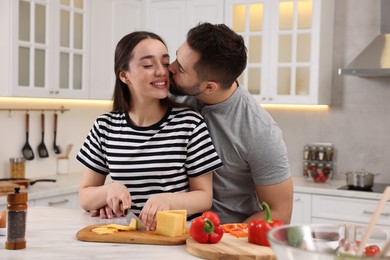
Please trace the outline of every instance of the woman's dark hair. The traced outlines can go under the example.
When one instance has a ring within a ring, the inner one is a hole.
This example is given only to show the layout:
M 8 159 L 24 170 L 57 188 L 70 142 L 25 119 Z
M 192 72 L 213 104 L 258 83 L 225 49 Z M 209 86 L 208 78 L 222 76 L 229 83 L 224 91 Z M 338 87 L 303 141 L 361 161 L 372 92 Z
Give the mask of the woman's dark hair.
M 120 80 L 120 72 L 129 70 L 129 62 L 132 58 L 133 53 L 132 52 L 135 47 L 144 39 L 155 39 L 161 42 L 166 46 L 166 45 L 162 38 L 156 34 L 151 32 L 143 31 L 137 31 L 128 34 L 121 39 L 118 43 L 115 50 L 114 68 L 116 77 L 115 81 L 115 85 L 113 97 L 113 111 L 119 111 L 128 113 L 131 107 L 131 95 L 128 87 L 125 83 Z M 161 101 L 171 104 L 167 97 Z
M 194 68 L 198 75 L 200 81 L 215 81 L 219 83 L 223 89 L 229 88 L 245 69 L 247 61 L 247 50 L 243 38 L 232 30 L 227 26 L 223 24 L 218 24 L 214 25 L 209 23 L 201 23 L 189 30 L 187 37 L 187 42 L 190 47 L 191 48 L 200 54 L 200 58 L 195 65 Z

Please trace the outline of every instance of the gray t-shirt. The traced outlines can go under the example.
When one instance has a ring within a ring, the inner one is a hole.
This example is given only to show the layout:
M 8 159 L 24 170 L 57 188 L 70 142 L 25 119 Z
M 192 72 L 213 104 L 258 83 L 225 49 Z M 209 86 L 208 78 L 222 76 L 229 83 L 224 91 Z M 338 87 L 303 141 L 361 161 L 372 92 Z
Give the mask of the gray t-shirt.
M 287 154 L 287 149 L 282 138 L 282 132 L 268 112 L 263 109 L 245 89 L 239 86 L 232 96 L 227 100 L 219 104 L 204 106 L 198 102 L 198 108 L 205 120 L 215 147 L 224 165 L 214 172 L 213 183 L 213 205 L 211 210 L 219 215 L 222 223 L 232 223 L 241 222 L 250 216 L 261 210 L 256 194 L 255 185 L 270 185 L 279 183 L 286 180 L 290 177 L 290 169 Z

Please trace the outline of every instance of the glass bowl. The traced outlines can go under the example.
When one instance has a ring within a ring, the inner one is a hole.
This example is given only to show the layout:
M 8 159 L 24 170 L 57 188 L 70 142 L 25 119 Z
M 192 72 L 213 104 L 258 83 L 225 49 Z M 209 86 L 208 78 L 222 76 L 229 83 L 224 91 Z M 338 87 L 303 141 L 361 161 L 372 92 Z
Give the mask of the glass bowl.
M 361 241 L 363 238 L 365 227 L 351 224 L 310 224 L 308 225 L 287 225 L 271 229 L 267 235 L 271 246 L 278 260 L 346 260 L 369 259 L 374 258 L 353 256 L 352 254 L 356 253 L 358 246 L 352 243 L 349 247 L 351 252 L 346 252 L 342 246 L 345 241 Z M 367 245 L 378 245 L 381 250 L 390 239 L 390 229 L 380 228 L 374 228 Z M 389 253 L 385 258 L 378 258 L 378 260 L 390 259 Z
M 324 183 L 331 179 L 333 171 L 332 165 L 331 167 L 330 164 L 315 163 L 311 163 L 308 169 L 307 168 L 308 174 L 308 175 L 314 182 L 319 183 Z

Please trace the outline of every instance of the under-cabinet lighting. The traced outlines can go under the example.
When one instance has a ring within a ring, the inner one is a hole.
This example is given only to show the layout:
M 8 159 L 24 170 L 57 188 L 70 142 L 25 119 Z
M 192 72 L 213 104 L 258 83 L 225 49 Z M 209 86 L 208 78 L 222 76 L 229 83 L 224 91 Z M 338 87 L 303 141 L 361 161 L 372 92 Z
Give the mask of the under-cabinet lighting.
M 9 105 L 11 104 L 16 106 L 25 105 L 38 105 L 42 106 L 43 103 L 47 105 L 49 104 L 60 105 L 83 105 L 87 106 L 91 105 L 102 106 L 112 106 L 112 100 L 103 100 L 81 99 L 66 99 L 44 98 L 38 98 L 4 97 L 0 97 L 0 105 L 6 104 Z M 261 104 L 262 107 L 266 109 L 285 110 L 327 110 L 331 107 L 328 105 L 303 105 L 281 104 Z
M 0 97 L 0 104 L 4 104 L 5 103 L 15 105 L 40 105 L 45 104 L 72 105 L 100 105 L 104 106 L 113 104 L 111 100 L 103 100 L 81 99 L 67 99 L 45 98 L 35 98 L 13 97 Z
M 327 105 L 299 105 L 281 104 L 261 104 L 262 107 L 266 109 L 279 110 L 309 110 L 322 111 L 329 110 L 331 106 Z

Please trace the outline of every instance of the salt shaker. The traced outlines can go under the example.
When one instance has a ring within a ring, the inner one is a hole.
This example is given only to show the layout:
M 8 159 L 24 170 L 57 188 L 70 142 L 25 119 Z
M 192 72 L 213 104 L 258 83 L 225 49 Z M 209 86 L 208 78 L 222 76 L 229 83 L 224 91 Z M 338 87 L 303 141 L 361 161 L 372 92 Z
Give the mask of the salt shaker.
M 7 194 L 7 214 L 7 240 L 5 243 L 5 248 L 11 250 L 24 249 L 26 246 L 25 234 L 26 228 L 27 203 L 28 195 L 24 192 L 20 192 L 20 187 L 16 187 L 14 193 Z

